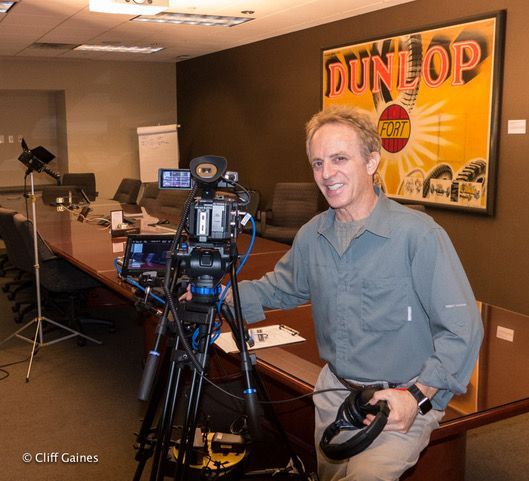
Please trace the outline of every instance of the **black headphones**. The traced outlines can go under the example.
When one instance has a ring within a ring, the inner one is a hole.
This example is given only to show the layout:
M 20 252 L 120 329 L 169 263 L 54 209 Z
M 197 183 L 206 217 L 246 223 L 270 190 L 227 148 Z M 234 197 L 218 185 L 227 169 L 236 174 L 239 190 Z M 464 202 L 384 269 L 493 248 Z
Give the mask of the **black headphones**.
M 377 389 L 364 389 L 352 391 L 344 401 L 340 407 L 335 421 L 326 428 L 320 441 L 320 448 L 327 457 L 334 460 L 344 460 L 353 456 L 365 450 L 375 439 L 382 431 L 386 424 L 390 411 L 386 401 L 378 401 L 374 406 L 368 403 Z M 342 430 L 357 430 L 358 432 L 345 442 L 340 444 L 331 444 L 331 440 Z M 368 413 L 375 415 L 375 419 L 367 427 L 362 423 Z

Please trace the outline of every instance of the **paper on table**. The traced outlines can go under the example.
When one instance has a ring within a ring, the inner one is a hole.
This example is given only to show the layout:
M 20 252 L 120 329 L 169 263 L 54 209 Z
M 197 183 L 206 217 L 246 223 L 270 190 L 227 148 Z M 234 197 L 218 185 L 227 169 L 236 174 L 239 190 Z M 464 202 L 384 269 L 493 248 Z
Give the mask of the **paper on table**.
M 254 346 L 248 349 L 252 350 L 277 346 L 305 341 L 305 339 L 299 335 L 297 331 L 285 325 L 281 324 L 248 329 L 249 335 L 254 341 Z M 230 331 L 221 334 L 216 341 L 217 346 L 228 353 L 234 352 L 238 352 L 238 349 Z

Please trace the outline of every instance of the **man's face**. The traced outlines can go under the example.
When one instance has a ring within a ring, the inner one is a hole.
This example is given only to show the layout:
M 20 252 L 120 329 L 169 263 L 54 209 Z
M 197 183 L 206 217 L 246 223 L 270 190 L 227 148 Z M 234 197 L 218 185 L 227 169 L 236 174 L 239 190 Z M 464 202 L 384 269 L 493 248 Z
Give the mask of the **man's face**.
M 372 176 L 376 170 L 380 157 L 378 153 L 372 153 L 368 162 L 362 157 L 358 135 L 352 127 L 339 123 L 330 123 L 324 125 L 315 132 L 309 144 L 309 159 L 311 163 L 315 180 L 330 206 L 336 210 L 337 219 L 344 221 L 359 219 L 368 214 L 376 197 L 373 190 Z

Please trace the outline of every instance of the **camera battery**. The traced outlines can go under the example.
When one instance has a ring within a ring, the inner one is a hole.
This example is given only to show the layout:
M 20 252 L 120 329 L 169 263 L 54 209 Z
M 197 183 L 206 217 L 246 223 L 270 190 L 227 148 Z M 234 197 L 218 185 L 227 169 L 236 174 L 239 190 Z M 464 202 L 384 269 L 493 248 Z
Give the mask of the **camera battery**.
M 243 453 L 245 449 L 245 443 L 243 437 L 239 435 L 223 433 L 218 433 L 218 432 L 213 435 L 211 442 L 211 448 L 212 452 L 217 453 L 221 453 L 225 454 L 232 453 Z

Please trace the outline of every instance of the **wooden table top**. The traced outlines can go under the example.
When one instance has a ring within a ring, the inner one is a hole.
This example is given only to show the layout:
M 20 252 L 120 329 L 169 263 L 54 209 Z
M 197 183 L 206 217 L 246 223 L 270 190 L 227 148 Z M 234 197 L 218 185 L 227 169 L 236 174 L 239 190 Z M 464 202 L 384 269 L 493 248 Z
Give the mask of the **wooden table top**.
M 517 414 L 529 411 L 529 317 L 487 304 L 481 304 L 485 335 L 477 365 L 467 394 L 453 398 L 442 425 L 442 429 L 433 434 L 434 439 Z M 114 266 L 114 258 L 123 255 L 123 239 L 113 239 L 107 229 L 98 225 L 77 222 L 70 214 L 57 211 L 38 202 L 37 207 L 38 230 L 53 250 L 122 295 L 132 298 L 132 291 L 129 285 L 119 279 Z M 312 321 L 310 304 L 286 311 L 268 311 L 265 324 L 286 324 L 296 329 L 307 340 L 302 343 L 256 351 L 260 366 L 270 375 L 282 378 L 291 384 L 301 393 L 311 392 L 322 364 L 319 357 Z M 290 246 L 257 237 L 254 247 L 246 265 L 239 275 L 240 280 L 258 278 L 270 270 Z M 0 205 L 26 213 L 20 196 L 0 196 Z M 242 233 L 237 240 L 239 252 L 244 253 L 248 248 L 250 237 Z M 116 206 L 110 202 L 96 208 L 97 213 L 103 215 Z

